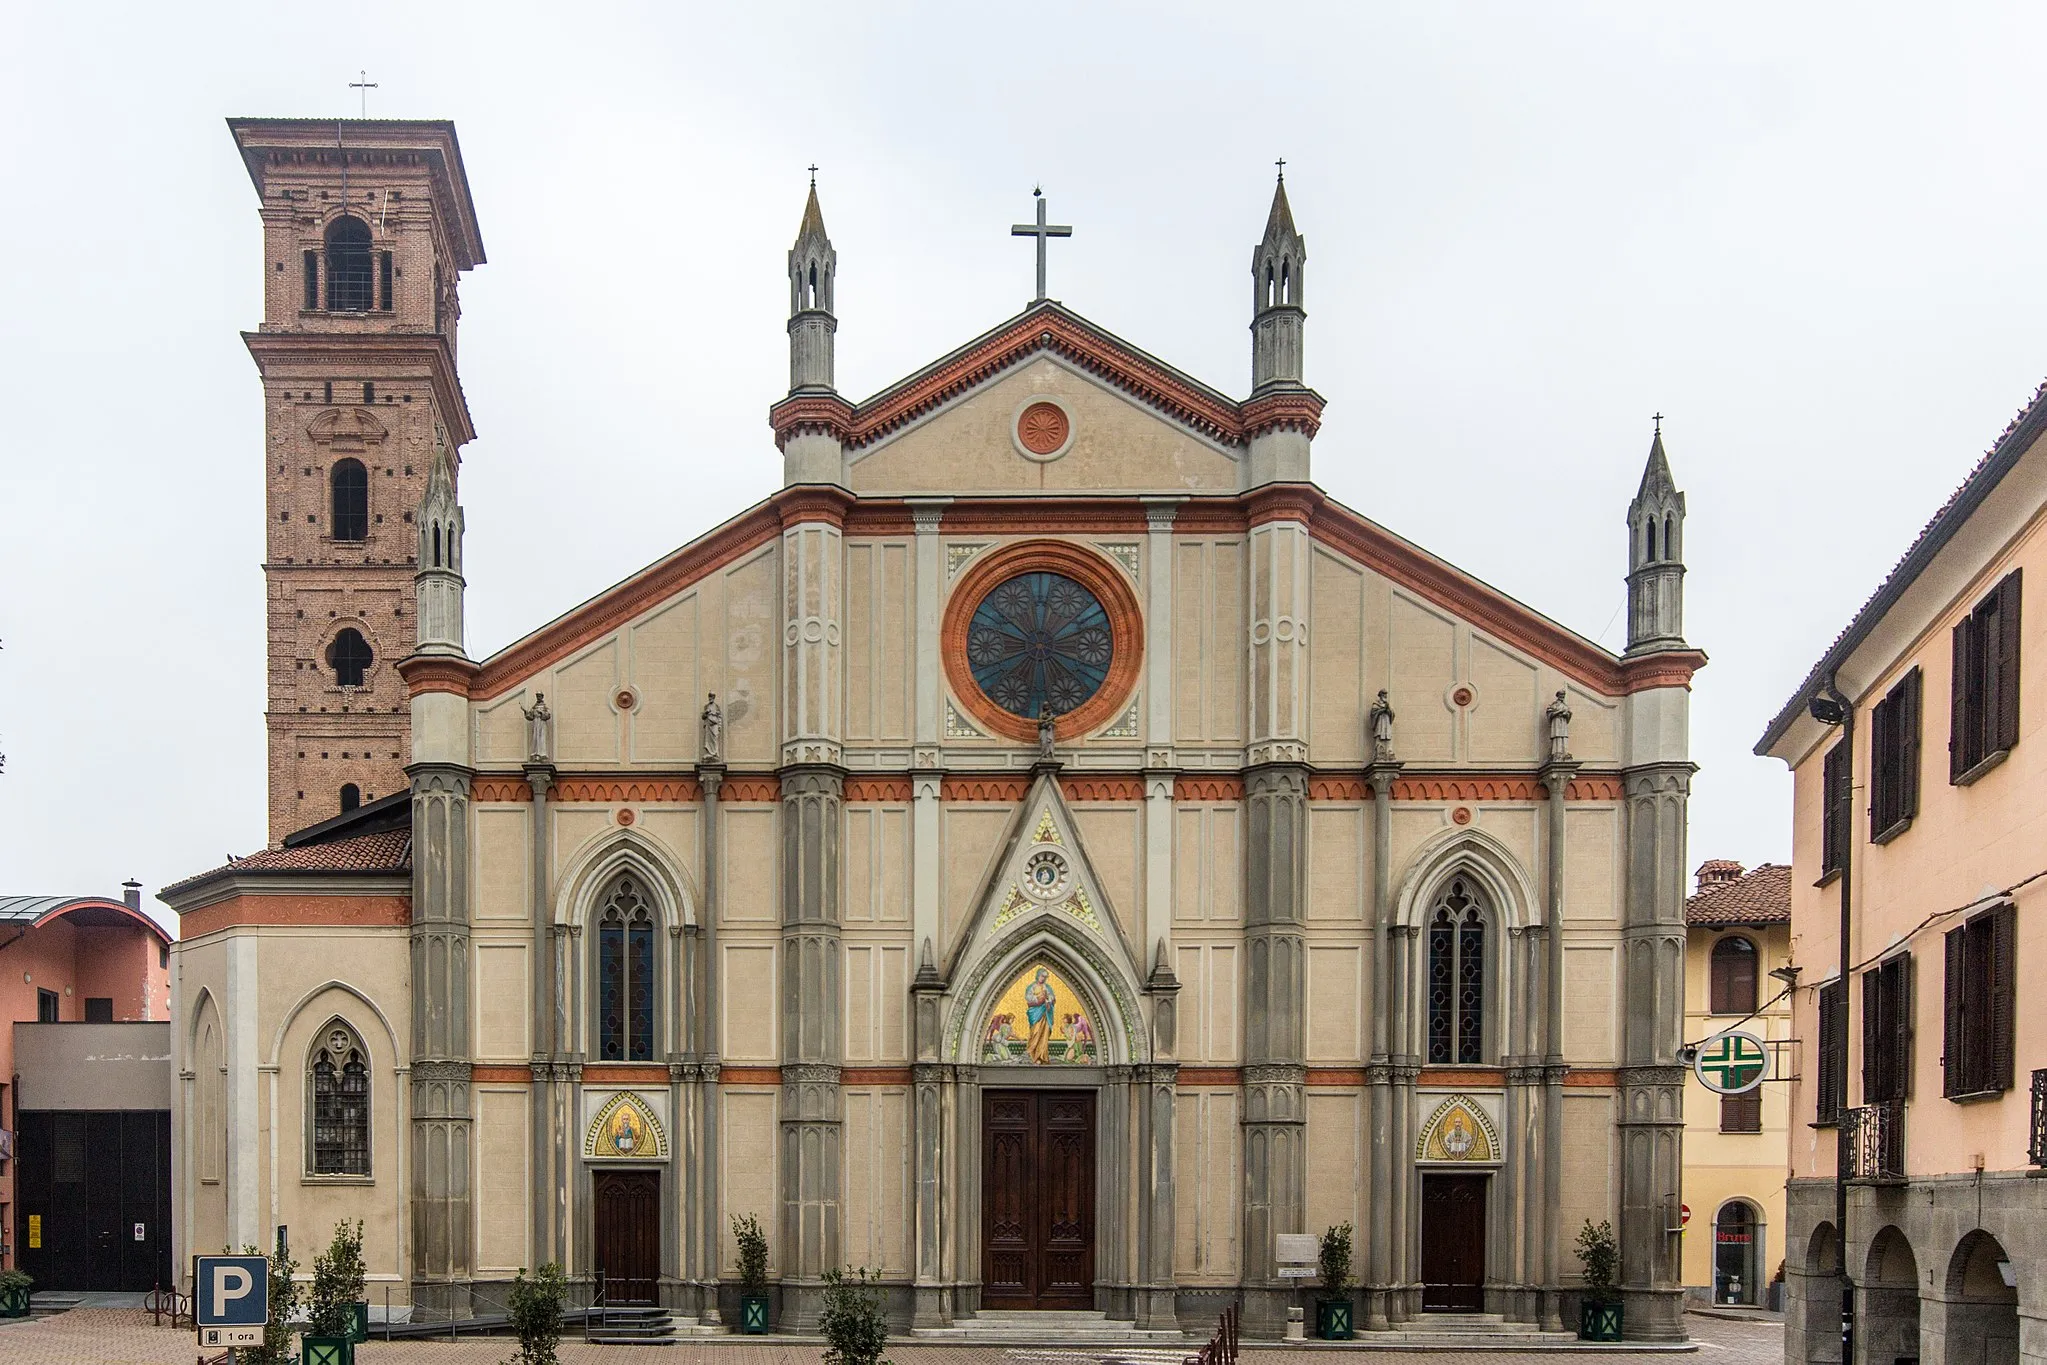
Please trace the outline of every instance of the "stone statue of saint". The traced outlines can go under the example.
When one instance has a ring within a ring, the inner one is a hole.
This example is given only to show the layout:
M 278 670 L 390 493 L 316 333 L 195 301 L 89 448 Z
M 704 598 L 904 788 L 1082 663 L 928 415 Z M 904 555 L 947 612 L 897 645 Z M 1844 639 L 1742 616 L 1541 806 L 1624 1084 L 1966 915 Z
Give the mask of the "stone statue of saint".
M 1393 724 L 1395 716 L 1389 702 L 1387 689 L 1380 689 L 1369 713 L 1369 722 L 1375 760 L 1390 761 L 1394 758 L 1393 741 Z
M 716 693 L 710 693 L 700 718 L 701 758 L 704 762 L 722 762 L 722 737 L 723 721 L 722 710 L 716 701 Z
M 1563 690 L 1559 690 L 1545 712 L 1547 726 L 1548 762 L 1568 762 L 1571 756 L 1568 749 L 1569 728 L 1572 715 Z
M 528 761 L 539 763 L 549 762 L 548 727 L 552 717 L 543 693 L 536 692 L 534 705 L 530 708 L 520 708 L 528 728 Z
M 1040 761 L 1050 761 L 1054 759 L 1054 741 L 1055 723 L 1050 701 L 1041 703 L 1041 708 L 1037 722 L 1038 756 Z

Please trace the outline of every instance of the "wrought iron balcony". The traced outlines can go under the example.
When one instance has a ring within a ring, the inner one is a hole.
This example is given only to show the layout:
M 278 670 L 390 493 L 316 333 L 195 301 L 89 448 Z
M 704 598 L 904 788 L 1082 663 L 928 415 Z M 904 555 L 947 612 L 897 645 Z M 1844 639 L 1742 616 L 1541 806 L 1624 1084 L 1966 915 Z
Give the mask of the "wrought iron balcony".
M 1885 1101 L 1844 1110 L 1841 1138 L 1849 1181 L 1880 1183 L 1905 1180 L 1904 1148 L 1905 1128 L 1905 1105 L 1903 1101 Z
M 2032 1072 L 2031 1097 L 2029 1159 L 2033 1166 L 2047 1166 L 2047 1068 Z

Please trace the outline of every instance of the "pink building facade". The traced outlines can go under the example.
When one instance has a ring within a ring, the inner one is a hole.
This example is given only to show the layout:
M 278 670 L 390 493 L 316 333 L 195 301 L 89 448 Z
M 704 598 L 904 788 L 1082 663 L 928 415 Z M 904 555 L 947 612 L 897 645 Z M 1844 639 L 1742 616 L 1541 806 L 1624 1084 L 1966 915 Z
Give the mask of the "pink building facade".
M 139 886 L 130 883 L 122 900 L 85 896 L 0 896 L 0 1134 L 0 1268 L 17 1269 L 31 1230 L 18 1216 L 17 1190 L 22 1154 L 16 1147 L 22 1098 L 13 1027 L 15 1023 L 164 1021 L 170 1018 L 168 975 L 169 934 L 139 908 Z
M 1793 1019 L 1802 1059 L 1792 1086 L 1785 1245 L 1787 1361 L 1841 1361 L 1844 1339 L 1855 1362 L 1992 1365 L 2047 1361 L 2047 1179 L 2047 1058 L 2047 1007 L 2024 985 L 2047 979 L 2047 896 L 2042 837 L 2047 812 L 2047 387 L 2041 387 L 1771 723 L 1756 751 L 1783 760 L 1794 772 L 1791 952 L 1799 970 Z

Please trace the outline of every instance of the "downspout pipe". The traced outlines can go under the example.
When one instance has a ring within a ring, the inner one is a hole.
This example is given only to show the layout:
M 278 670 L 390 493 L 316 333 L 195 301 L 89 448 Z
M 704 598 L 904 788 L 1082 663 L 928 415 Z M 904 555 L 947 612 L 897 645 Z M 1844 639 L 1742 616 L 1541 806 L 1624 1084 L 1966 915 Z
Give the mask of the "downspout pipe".
M 1847 1114 L 1848 1069 L 1847 1063 L 1853 993 L 1849 979 L 1852 962 L 1850 939 L 1854 849 L 1856 840 L 1852 818 L 1855 765 L 1855 712 L 1853 703 L 1837 689 L 1835 670 L 1831 672 L 1810 706 L 1815 719 L 1830 723 L 1822 711 L 1824 703 L 1830 703 L 1842 732 L 1842 743 L 1847 745 L 1848 779 L 1837 816 L 1846 832 L 1839 883 L 1838 966 L 1841 1006 L 1837 1012 L 1836 1035 L 1832 1042 L 1840 1062 L 1840 1094 L 1837 1109 L 1834 1203 L 1836 1241 L 1834 1269 L 1842 1290 L 1840 1329 L 1843 1362 L 1852 1362 L 1855 1322 L 1854 1289 L 1849 1277 L 1847 1225 L 1850 1130 Z

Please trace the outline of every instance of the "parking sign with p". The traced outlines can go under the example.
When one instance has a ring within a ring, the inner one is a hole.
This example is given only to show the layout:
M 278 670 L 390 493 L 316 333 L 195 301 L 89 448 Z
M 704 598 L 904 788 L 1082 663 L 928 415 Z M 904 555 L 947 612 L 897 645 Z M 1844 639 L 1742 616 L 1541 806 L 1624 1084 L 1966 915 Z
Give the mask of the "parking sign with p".
M 264 1256 L 199 1256 L 195 1258 L 193 1312 L 201 1347 L 229 1347 L 261 1345 L 268 1320 L 268 1263 Z

